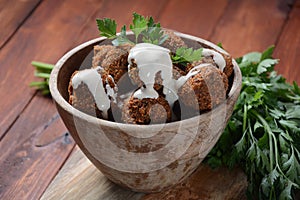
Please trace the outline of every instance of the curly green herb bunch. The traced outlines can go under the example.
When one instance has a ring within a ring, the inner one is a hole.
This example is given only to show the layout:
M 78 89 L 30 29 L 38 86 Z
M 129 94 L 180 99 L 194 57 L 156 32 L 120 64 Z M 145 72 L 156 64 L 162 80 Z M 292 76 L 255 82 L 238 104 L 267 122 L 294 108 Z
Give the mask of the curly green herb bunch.
M 247 54 L 240 58 L 236 59 L 242 72 L 243 77 L 242 90 L 229 123 L 217 144 L 207 157 L 206 162 L 214 167 L 224 164 L 230 167 L 241 164 L 248 177 L 248 188 L 247 195 L 249 199 L 293 199 L 293 193 L 295 189 L 299 189 L 300 181 L 300 96 L 300 90 L 298 86 L 295 82 L 291 85 L 281 76 L 277 75 L 273 66 L 279 62 L 271 57 L 274 49 L 273 45 L 262 53 L 254 52 Z

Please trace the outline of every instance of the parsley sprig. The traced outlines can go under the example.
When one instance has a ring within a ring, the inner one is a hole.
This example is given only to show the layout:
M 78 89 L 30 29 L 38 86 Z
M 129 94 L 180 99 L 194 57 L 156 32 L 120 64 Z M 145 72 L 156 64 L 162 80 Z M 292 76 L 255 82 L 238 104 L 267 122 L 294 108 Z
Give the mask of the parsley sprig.
M 38 81 L 32 82 L 30 83 L 30 87 L 34 87 L 42 92 L 42 94 L 47 95 L 51 94 L 50 93 L 49 86 L 49 80 L 51 72 L 54 66 L 54 65 L 41 62 L 33 61 L 32 61 L 31 65 L 35 67 L 34 77 L 42 78 L 42 81 Z
M 143 37 L 142 41 L 146 43 L 151 43 L 156 45 L 160 45 L 164 43 L 168 38 L 168 35 L 163 33 L 160 23 L 155 23 L 153 18 L 151 17 L 150 17 L 147 24 L 147 28 L 142 32 L 143 36 Z
M 133 13 L 133 20 L 131 25 L 130 23 L 130 30 L 134 33 L 135 39 L 136 40 L 132 41 L 127 37 L 126 32 L 126 25 L 122 26 L 120 34 L 116 34 L 116 30 L 117 26 L 116 21 L 108 18 L 100 19 L 96 19 L 96 20 L 98 27 L 101 36 L 104 36 L 110 39 L 115 39 L 112 41 L 113 45 L 117 46 L 125 44 L 134 44 L 138 43 L 139 37 L 144 42 L 150 43 L 158 45 L 162 44 L 168 37 L 168 35 L 164 34 L 162 29 L 161 28 L 160 23 L 155 23 L 152 17 L 145 17 L 139 14 L 135 13 Z
M 202 52 L 203 48 L 200 48 L 196 50 L 192 49 L 194 48 L 181 47 L 176 50 L 176 54 L 171 57 L 172 58 L 172 62 L 176 64 L 176 63 L 180 63 L 184 65 L 186 65 L 188 63 L 192 63 L 192 62 L 201 60 L 202 56 Z
M 279 62 L 271 57 L 275 46 L 272 46 L 262 53 L 254 52 L 245 55 L 237 60 L 243 75 L 243 80 L 241 93 L 234 110 L 233 115 L 219 141 L 207 157 L 206 162 L 214 167 L 224 165 L 231 167 L 237 165 L 241 165 L 247 175 L 249 184 L 247 193 L 249 199 L 293 199 L 293 194 L 295 189 L 299 189 L 300 183 L 300 96 L 300 90 L 298 86 L 295 82 L 291 85 L 281 76 L 277 75 L 273 66 Z

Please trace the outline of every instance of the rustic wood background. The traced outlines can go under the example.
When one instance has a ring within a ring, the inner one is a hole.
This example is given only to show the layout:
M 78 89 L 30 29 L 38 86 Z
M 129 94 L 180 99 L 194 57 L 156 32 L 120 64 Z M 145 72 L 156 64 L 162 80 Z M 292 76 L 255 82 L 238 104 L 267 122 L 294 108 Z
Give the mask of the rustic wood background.
M 236 57 L 240 56 L 250 51 L 262 51 L 272 44 L 276 44 L 275 57 L 280 59 L 280 64 L 275 68 L 290 81 L 300 82 L 300 0 L 216 0 L 212 1 L 198 0 L 127 0 L 86 0 L 0 0 L 0 129 L 0 199 L 38 199 L 42 196 L 65 163 L 74 149 L 75 145 L 61 121 L 51 99 L 43 96 L 28 86 L 30 82 L 37 80 L 33 75 L 34 68 L 30 64 L 32 60 L 54 63 L 66 52 L 81 43 L 99 36 L 95 19 L 105 17 L 114 18 L 119 25 L 130 24 L 134 11 L 144 15 L 152 16 L 165 27 L 204 38 L 216 43 L 221 42 L 226 50 Z

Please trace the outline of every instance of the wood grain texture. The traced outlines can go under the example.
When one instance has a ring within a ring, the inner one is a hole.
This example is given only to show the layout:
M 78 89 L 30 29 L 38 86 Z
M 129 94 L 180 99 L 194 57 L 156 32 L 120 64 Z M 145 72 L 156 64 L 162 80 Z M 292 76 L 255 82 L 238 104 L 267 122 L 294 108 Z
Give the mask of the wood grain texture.
M 246 0 L 242 1 L 236 0 L 232 0 L 227 7 L 225 12 L 216 26 L 214 31 L 210 38 L 215 43 L 221 42 L 226 50 L 234 57 L 238 57 L 251 51 L 262 51 L 276 42 L 280 34 L 282 28 L 288 15 L 289 9 L 289 5 L 288 1 L 280 1 L 268 0 L 264 1 L 258 0 Z
M 60 167 L 67 157 L 74 146 L 74 143 L 70 136 L 66 135 L 66 129 L 58 117 L 53 104 L 51 100 L 40 97 L 34 99 L 23 113 L 22 113 L 17 121 L 0 143 L 0 199 L 38 199 Z M 50 139 L 41 146 L 40 139 L 44 137 L 49 138 L 54 130 L 58 136 L 55 140 Z
M 39 3 L 41 1 L 39 0 L 28 0 L 24 1 L 20 0 L 1 0 L 0 3 L 0 22 L 1 20 L 0 27 L 0 49 L 3 47 L 6 42 L 22 24 Z
M 300 66 L 299 62 L 300 54 L 300 1 L 298 0 L 290 13 L 289 18 L 284 28 L 277 45 L 273 56 L 280 59 L 279 65 L 275 67 L 281 75 L 288 78 L 286 79 L 290 82 L 296 81 L 300 85 Z
M 185 1 L 179 0 L 171 0 L 167 5 L 163 11 L 159 19 L 163 27 L 164 27 L 176 30 L 180 32 L 191 34 L 204 39 L 207 39 L 213 30 L 220 17 L 221 17 L 227 5 L 227 1 L 222 0 L 210 1 L 203 1 L 183 0 Z
M 163 192 L 150 194 L 137 193 L 120 187 L 109 181 L 85 156 L 76 145 L 72 154 L 64 166 L 59 173 L 51 183 L 41 198 L 41 200 L 53 200 L 60 199 L 64 200 L 73 199 L 78 199 L 95 200 L 99 199 L 104 200 L 124 200 L 128 199 L 132 200 L 136 199 L 149 200 L 172 199 L 180 200 L 193 199 L 200 199 L 204 200 L 209 199 L 245 199 L 245 187 L 247 183 L 246 177 L 240 169 L 229 170 L 224 168 L 220 168 L 216 170 L 212 170 L 208 166 L 202 165 L 198 169 L 194 174 L 181 184 Z
M 41 200 L 58 200 L 56 199 L 64 200 L 75 199 L 98 200 L 114 200 L 127 199 L 136 200 L 141 198 L 144 194 L 140 193 L 136 193 L 120 187 L 111 182 L 87 159 L 80 149 L 76 146 L 71 156 L 47 189 L 41 198 Z
M 132 22 L 133 12 L 136 12 L 142 15 L 147 16 L 153 16 L 154 20 L 158 19 L 162 11 L 167 4 L 168 0 L 160 0 L 158 5 L 156 1 L 150 0 L 137 1 L 135 0 L 127 0 L 126 3 L 122 0 L 104 0 L 100 9 L 99 9 L 94 12 L 92 17 L 83 28 L 84 32 L 90 33 L 93 37 L 85 37 L 85 41 L 95 38 L 99 36 L 99 32 L 96 25 L 96 19 L 99 18 L 101 19 L 106 18 L 110 18 L 115 20 L 117 24 L 117 32 L 120 32 L 121 26 L 126 25 L 127 30 L 129 30 L 129 26 Z M 77 43 L 77 45 L 79 44 L 81 43 Z
M 159 193 L 153 194 L 149 194 L 143 197 L 142 200 L 161 200 L 166 199 L 187 200 L 237 200 L 246 199 L 245 191 L 247 184 L 247 178 L 244 174 L 243 171 L 238 168 L 235 168 L 231 170 L 227 168 L 220 168 L 213 170 L 207 165 L 200 165 L 193 175 L 192 175 L 186 180 L 182 183 L 168 190 Z

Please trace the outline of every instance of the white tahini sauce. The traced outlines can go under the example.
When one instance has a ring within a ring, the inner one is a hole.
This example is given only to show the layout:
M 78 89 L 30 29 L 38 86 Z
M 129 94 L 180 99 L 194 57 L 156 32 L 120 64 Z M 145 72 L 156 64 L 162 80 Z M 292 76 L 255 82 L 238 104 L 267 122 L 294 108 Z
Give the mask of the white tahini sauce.
M 112 99 L 114 103 L 117 103 L 117 93 L 115 93 L 119 90 L 118 89 L 115 82 L 114 81 L 113 77 L 110 75 L 108 75 L 108 79 L 109 77 L 113 82 L 113 83 L 115 86 L 113 89 L 109 84 L 108 80 L 106 78 L 106 86 L 105 86 L 107 93 L 108 96 L 112 98 L 110 99 Z
M 213 50 L 204 48 L 202 52 L 202 55 L 205 56 L 213 56 L 213 59 L 218 66 L 221 71 L 223 72 L 224 69 L 226 65 L 226 62 L 223 56 L 219 53 Z
M 170 55 L 170 50 L 159 46 L 147 43 L 139 43 L 130 50 L 128 58 L 128 62 L 129 64 L 128 69 L 130 70 L 132 63 L 132 59 L 135 62 L 139 71 L 138 75 L 140 79 L 145 85 L 136 91 L 133 96 L 140 99 L 147 98 L 158 98 L 158 94 L 153 88 L 155 81 L 156 73 L 161 72 L 162 83 L 164 87 L 163 88 L 163 92 L 166 96 L 166 99 L 169 103 L 171 107 L 178 98 L 177 90 L 191 77 L 199 73 L 199 68 L 212 65 L 208 63 L 204 63 L 197 66 L 190 70 L 188 74 L 179 78 L 178 80 L 173 79 L 173 74 L 172 72 L 173 68 L 172 61 Z M 202 53 L 204 57 L 205 56 L 212 56 L 214 61 L 222 72 L 226 65 L 225 60 L 221 54 L 213 50 L 209 49 L 203 49 Z
M 130 51 L 128 58 L 129 66 L 129 70 L 133 59 L 137 66 L 139 72 L 138 74 L 140 79 L 145 85 L 145 86 L 136 91 L 133 96 L 140 99 L 147 98 L 158 98 L 158 94 L 153 88 L 155 81 L 156 74 L 160 72 L 161 73 L 162 83 L 164 87 L 164 91 L 163 91 L 166 96 L 166 100 L 172 105 L 178 97 L 174 92 L 176 90 L 175 85 L 175 81 L 173 78 L 172 70 L 173 68 L 172 61 L 170 57 L 170 50 L 157 45 L 146 43 L 139 43 L 133 47 Z
M 80 84 L 82 83 L 86 84 L 94 99 L 97 107 L 100 111 L 102 111 L 103 118 L 107 118 L 107 112 L 110 107 L 110 100 L 108 96 L 105 91 L 102 81 L 101 75 L 96 71 L 102 68 L 100 67 L 96 67 L 98 68 L 87 69 L 80 71 L 76 74 L 74 76 L 72 79 L 72 85 L 74 89 L 77 89 Z M 113 92 L 110 89 L 109 92 Z

